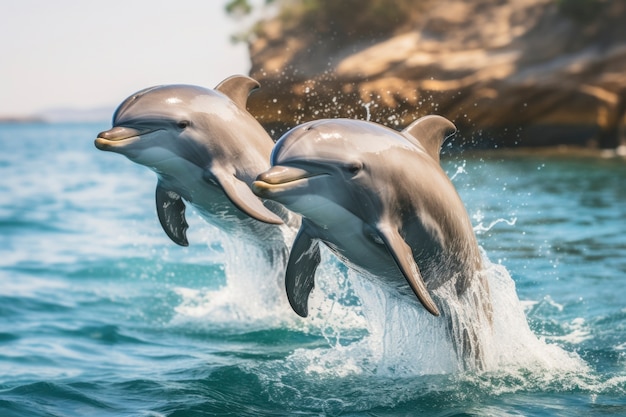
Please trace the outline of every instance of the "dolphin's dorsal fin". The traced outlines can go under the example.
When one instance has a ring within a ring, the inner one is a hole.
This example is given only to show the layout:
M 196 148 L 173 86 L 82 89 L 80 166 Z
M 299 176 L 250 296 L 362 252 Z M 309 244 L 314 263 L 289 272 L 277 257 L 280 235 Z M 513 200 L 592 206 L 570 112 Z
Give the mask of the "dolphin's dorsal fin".
M 452 122 L 442 116 L 434 115 L 430 115 L 417 119 L 406 128 L 400 132 L 410 140 L 418 142 L 435 161 L 439 162 L 439 154 L 444 141 L 450 136 L 456 133 L 456 127 Z
M 314 278 L 316 270 L 320 262 L 320 255 L 319 242 L 313 238 L 310 232 L 311 228 L 307 220 L 303 219 L 301 227 L 294 241 L 290 254 L 285 276 L 285 283 L 288 300 L 293 310 L 302 317 L 308 316 L 308 301 L 309 295 L 314 287 Z
M 416 296 L 427 311 L 436 316 L 440 315 L 439 311 L 427 290 L 426 285 L 415 261 L 410 247 L 401 236 L 396 228 L 387 223 L 379 223 L 376 228 L 387 249 L 391 255 Z
M 181 196 L 173 191 L 167 189 L 159 182 L 156 188 L 156 205 L 158 218 L 163 229 L 170 239 L 175 243 L 182 246 L 188 246 L 188 241 L 186 237 L 186 231 L 188 227 L 185 216 L 185 205 Z
M 214 89 L 226 95 L 241 108 L 246 109 L 247 98 L 252 91 L 260 87 L 259 82 L 249 77 L 241 75 L 234 75 L 227 78 L 217 85 Z

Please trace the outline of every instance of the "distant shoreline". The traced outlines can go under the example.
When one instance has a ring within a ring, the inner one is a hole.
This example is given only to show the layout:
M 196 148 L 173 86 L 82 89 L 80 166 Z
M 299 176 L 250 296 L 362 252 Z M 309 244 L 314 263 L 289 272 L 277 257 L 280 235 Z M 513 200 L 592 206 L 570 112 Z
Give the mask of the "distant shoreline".
M 77 119 L 61 120 L 52 120 L 44 118 L 38 117 L 0 117 L 0 126 L 13 125 L 51 125 L 74 124 L 109 124 L 112 122 L 109 120 L 86 119 L 84 120 Z
M 103 122 L 111 122 L 111 116 L 114 112 L 116 106 L 102 106 L 94 108 L 54 108 L 43 110 L 28 114 L 0 114 L 0 124 L 37 124 L 60 123 L 80 123 Z
M 21 124 L 34 123 L 38 123 L 45 124 L 50 122 L 41 117 L 35 116 L 7 116 L 1 117 L 0 115 L 0 124 Z

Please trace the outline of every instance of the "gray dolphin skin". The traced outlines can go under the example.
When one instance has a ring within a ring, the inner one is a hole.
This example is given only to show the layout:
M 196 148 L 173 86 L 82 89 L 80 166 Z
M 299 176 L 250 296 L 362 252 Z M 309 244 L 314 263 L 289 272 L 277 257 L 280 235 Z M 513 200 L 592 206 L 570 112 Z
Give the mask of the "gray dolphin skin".
M 371 122 L 343 119 L 321 120 L 305 123 L 287 132 L 276 143 L 271 158 L 272 168 L 259 175 L 253 185 L 254 193 L 260 197 L 273 200 L 302 215 L 302 224 L 292 248 L 286 272 L 285 283 L 289 302 L 296 313 L 304 317 L 308 315 L 308 297 L 314 286 L 314 275 L 320 260 L 319 241 L 323 242 L 346 264 L 391 288 L 402 298 L 421 303 L 426 310 L 436 316 L 441 313 L 430 293 L 452 279 L 458 295 L 462 295 L 481 269 L 481 256 L 468 214 L 456 190 L 440 165 L 439 153 L 444 140 L 457 130 L 445 117 L 427 116 L 417 120 L 401 132 Z
M 168 85 L 149 88 L 139 91 L 122 102 L 114 113 L 112 128 L 99 134 L 94 144 L 98 149 L 122 154 L 134 162 L 147 167 L 157 173 L 156 201 L 158 218 L 165 232 L 173 242 L 183 246 L 189 245 L 186 235 L 188 226 L 185 216 L 185 201 L 190 202 L 208 222 L 228 231 L 244 237 L 265 241 L 273 237 L 282 241 L 275 227 L 290 219 L 289 214 L 284 208 L 273 202 L 264 203 L 249 189 L 256 176 L 270 167 L 269 160 L 274 143 L 264 129 L 246 109 L 246 101 L 250 92 L 259 87 L 258 82 L 245 76 L 232 76 L 220 83 L 214 90 L 190 85 Z

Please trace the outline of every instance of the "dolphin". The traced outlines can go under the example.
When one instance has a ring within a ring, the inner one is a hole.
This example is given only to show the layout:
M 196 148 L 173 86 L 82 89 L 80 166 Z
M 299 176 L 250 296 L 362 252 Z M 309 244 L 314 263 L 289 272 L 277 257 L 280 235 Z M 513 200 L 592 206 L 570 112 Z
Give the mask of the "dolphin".
M 249 188 L 257 175 L 270 167 L 269 160 L 274 142 L 260 124 L 246 109 L 247 98 L 250 92 L 259 87 L 257 80 L 237 75 L 223 80 L 214 90 L 192 85 L 166 85 L 146 88 L 130 96 L 119 105 L 113 116 L 113 127 L 98 134 L 94 144 L 100 150 L 120 153 L 134 162 L 147 167 L 157 173 L 156 200 L 158 219 L 167 236 L 178 245 L 188 246 L 186 234 L 188 226 L 185 216 L 185 201 L 189 203 L 209 222 L 230 233 L 264 242 L 274 239 L 284 243 L 276 226 L 296 221 L 284 208 L 273 202 L 262 202 Z
M 474 279 L 480 279 L 481 255 L 468 214 L 456 190 L 440 165 L 439 154 L 443 142 L 456 131 L 455 125 L 443 117 L 432 115 L 417 120 L 400 132 L 372 122 L 344 119 L 324 119 L 305 123 L 290 130 L 277 141 L 271 156 L 271 168 L 258 176 L 252 187 L 257 196 L 276 201 L 302 216 L 301 226 L 292 246 L 285 277 L 286 292 L 291 306 L 298 315 L 306 317 L 308 313 L 308 297 L 314 286 L 314 276 L 320 260 L 319 241 L 323 242 L 344 263 L 392 290 L 392 294 L 415 303 L 419 302 L 427 311 L 436 316 L 440 315 L 440 310 L 431 295 L 432 291 L 447 283 L 452 283 L 458 295 L 462 295 Z

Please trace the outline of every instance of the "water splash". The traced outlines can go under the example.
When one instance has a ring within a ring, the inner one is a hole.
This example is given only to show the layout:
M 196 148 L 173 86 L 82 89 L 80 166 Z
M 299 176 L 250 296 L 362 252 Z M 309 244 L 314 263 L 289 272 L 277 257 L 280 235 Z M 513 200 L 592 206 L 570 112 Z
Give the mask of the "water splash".
M 223 249 L 223 255 L 221 259 L 221 268 L 224 275 L 225 283 L 217 288 L 213 282 L 199 288 L 177 287 L 173 290 L 182 300 L 175 309 L 176 315 L 172 321 L 172 325 L 179 326 L 191 325 L 214 326 L 222 328 L 245 329 L 271 327 L 283 324 L 281 311 L 289 307 L 285 292 L 281 290 L 280 282 L 284 279 L 285 254 L 280 247 L 263 248 L 230 236 L 216 229 L 213 238 L 220 242 Z M 286 236 L 286 240 L 290 241 L 291 237 Z M 285 233 L 289 233 L 288 229 L 284 228 Z
M 234 332 L 246 332 L 261 329 L 286 329 L 319 338 L 322 343 L 297 346 L 285 356 L 264 361 L 247 361 L 238 365 L 243 372 L 256 375 L 271 401 L 286 406 L 295 406 L 338 413 L 347 410 L 363 410 L 378 406 L 394 406 L 426 396 L 472 392 L 477 396 L 538 389 L 570 389 L 572 384 L 586 389 L 608 383 L 598 380 L 578 356 L 537 337 L 529 327 L 522 302 L 518 298 L 514 282 L 504 266 L 491 263 L 483 252 L 484 275 L 490 286 L 493 315 L 493 326 L 478 325 L 476 333 L 482 342 L 483 370 L 467 369 L 462 356 L 458 354 L 445 322 L 413 304 L 400 300 L 375 283 L 346 268 L 326 249 L 322 249 L 322 262 L 316 274 L 316 285 L 309 302 L 310 315 L 304 320 L 292 312 L 284 294 L 284 270 L 270 266 L 263 252 L 239 242 L 225 243 L 224 273 L 227 280 L 223 286 L 206 290 L 179 287 L 175 290 L 181 299 L 171 326 L 214 326 Z M 462 300 L 452 313 L 461 316 L 468 301 Z M 611 387 L 622 390 L 625 381 L 613 381 Z M 574 327 L 581 323 L 571 322 Z
M 444 320 L 430 315 L 423 309 L 402 301 L 386 292 L 379 286 L 353 272 L 348 272 L 349 281 L 360 300 L 359 312 L 365 319 L 367 335 L 359 341 L 348 346 L 331 346 L 326 349 L 294 351 L 293 361 L 302 362 L 307 355 L 314 366 L 305 368 L 322 372 L 321 363 L 338 363 L 326 369 L 329 374 L 362 373 L 400 377 L 458 372 L 464 369 L 463 358 L 458 357 Z M 483 343 L 484 369 L 492 371 L 496 369 L 540 366 L 551 369 L 581 369 L 583 362 L 574 355 L 568 353 L 555 345 L 549 345 L 535 336 L 528 325 L 522 304 L 517 297 L 514 283 L 504 266 L 493 264 L 485 258 L 485 274 L 490 286 L 493 309 L 493 327 L 483 326 L 475 330 Z M 453 314 L 462 315 L 461 310 Z
M 507 224 L 509 226 L 515 226 L 517 220 L 516 216 L 510 219 L 505 219 L 501 218 L 493 221 L 486 226 L 484 225 L 482 221 L 484 218 L 483 214 L 479 211 L 474 215 L 472 216 L 475 221 L 478 222 L 477 225 L 473 227 L 474 232 L 478 235 L 489 231 L 498 224 L 503 223 Z
M 516 369 L 520 368 L 533 369 L 543 369 L 561 372 L 567 372 L 588 371 L 587 365 L 576 355 L 567 352 L 556 345 L 547 343 L 536 336 L 531 330 L 525 316 L 523 306 L 517 295 L 514 282 L 504 266 L 492 263 L 485 258 L 485 270 L 488 274 L 492 297 L 494 313 L 494 328 L 492 342 L 494 347 L 488 360 L 491 370 L 500 369 Z
M 329 253 L 323 252 L 322 262 L 318 270 L 315 289 L 312 291 L 309 302 L 309 316 L 304 320 L 294 313 L 287 300 L 284 281 L 286 261 L 284 253 L 274 253 L 268 257 L 268 250 L 230 237 L 219 232 L 213 237 L 222 243 L 224 250 L 222 265 L 225 283 L 217 288 L 211 283 L 199 288 L 179 287 L 173 289 L 182 301 L 175 308 L 176 315 L 171 322 L 172 326 L 192 326 L 206 328 L 217 327 L 235 332 L 272 328 L 289 328 L 308 333 L 322 335 L 331 345 L 340 343 L 342 333 L 354 328 L 359 329 L 363 328 L 363 317 L 359 314 L 358 301 L 351 292 L 341 265 L 329 260 Z M 286 242 L 291 242 L 295 236 L 295 231 L 285 228 L 283 230 Z
M 284 269 L 270 264 L 264 251 L 241 242 L 222 238 L 225 254 L 223 265 L 226 283 L 217 289 L 175 287 L 175 291 L 181 299 L 171 325 L 195 325 L 227 327 L 244 331 L 261 328 L 286 328 L 324 337 L 327 347 L 312 349 L 298 349 L 285 361 L 296 362 L 309 373 L 338 375 L 361 374 L 398 377 L 456 373 L 466 368 L 462 356 L 455 354 L 455 341 L 451 340 L 445 320 L 431 315 L 415 304 L 402 301 L 375 283 L 344 267 L 326 249 L 322 249 L 322 262 L 316 274 L 316 285 L 309 302 L 310 316 L 302 320 L 290 308 L 284 292 Z M 474 330 L 483 343 L 484 370 L 539 366 L 551 369 L 580 369 L 584 362 L 574 356 L 537 338 L 529 328 L 524 311 L 524 304 L 518 299 L 514 282 L 505 267 L 492 263 L 483 253 L 484 275 L 490 287 L 494 323 L 491 328 L 483 323 Z M 480 322 L 480 317 L 468 313 L 471 302 L 461 300 L 450 314 L 467 323 Z M 449 296 L 438 289 L 438 297 Z
M 361 102 L 362 107 L 365 108 L 366 112 L 366 116 L 365 121 L 371 121 L 371 113 L 370 108 L 373 102 L 369 102 L 367 103 Z
M 467 174 L 466 167 L 467 162 L 464 160 L 463 159 L 462 165 L 457 166 L 454 174 L 450 176 L 450 180 L 453 181 L 460 175 L 463 174 Z
M 273 400 L 284 405 L 310 404 L 311 409 L 326 409 L 331 399 L 335 412 L 363 410 L 378 406 L 396 406 L 401 403 L 435 395 L 456 395 L 460 392 L 481 396 L 528 390 L 569 390 L 572 385 L 587 389 L 607 384 L 598 379 L 578 356 L 537 337 L 531 330 L 527 322 L 523 305 L 518 298 L 513 280 L 503 266 L 491 263 L 483 253 L 484 273 L 490 285 L 493 308 L 493 326 L 478 330 L 484 345 L 484 370 L 463 371 L 464 362 L 458 357 L 444 321 L 387 293 L 379 286 L 351 271 L 344 272 L 328 266 L 335 260 L 329 258 L 317 278 L 329 282 L 337 278 L 326 275 L 339 273 L 346 282 L 341 291 L 348 285 L 360 301 L 353 309 L 363 320 L 354 320 L 354 316 L 345 316 L 349 322 L 342 322 L 343 317 L 335 312 L 342 299 L 335 300 L 334 309 L 323 311 L 324 306 L 320 305 L 320 313 L 335 316 L 325 322 L 325 326 L 339 326 L 353 332 L 358 325 L 364 333 L 362 337 L 317 348 L 299 347 L 283 359 L 242 366 L 246 371 L 258 375 Z M 623 389 L 624 381 L 613 381 L 611 387 Z M 326 289 L 325 296 L 332 296 L 332 290 Z M 293 387 L 307 387 L 306 392 L 299 390 Z M 352 393 L 359 392 L 357 401 Z

